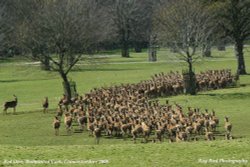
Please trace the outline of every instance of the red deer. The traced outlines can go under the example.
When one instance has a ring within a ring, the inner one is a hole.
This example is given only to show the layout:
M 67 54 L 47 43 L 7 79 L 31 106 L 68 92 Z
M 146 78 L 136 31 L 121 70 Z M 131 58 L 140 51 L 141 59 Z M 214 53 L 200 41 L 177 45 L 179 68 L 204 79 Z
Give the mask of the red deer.
M 165 123 L 158 122 L 156 125 L 156 131 L 155 129 L 156 137 L 161 143 L 163 140 L 164 134 L 166 130 L 167 126 L 167 124 Z
M 143 129 L 141 125 L 140 125 L 138 120 L 136 120 L 136 124 L 134 124 L 132 125 L 132 129 L 131 133 L 133 137 L 134 143 L 136 143 L 136 139 L 139 134 L 143 134 Z
M 88 121 L 87 120 L 87 116 L 83 115 L 85 114 L 80 114 L 77 120 L 78 123 L 81 131 L 83 131 L 85 126 L 86 126 Z
M 67 133 L 68 135 L 72 129 L 72 122 L 73 120 L 70 114 L 68 113 L 66 113 L 65 115 L 64 122 L 66 127 Z
M 209 121 L 209 126 L 212 132 L 213 130 L 213 132 L 216 131 L 216 122 L 214 120 L 213 121 L 211 117 Z
M 145 143 L 147 143 L 151 132 L 151 129 L 149 125 L 148 125 L 144 122 L 142 122 L 143 135 L 144 137 Z
M 216 128 L 219 123 L 219 119 L 215 117 L 215 113 L 211 114 L 206 109 L 204 114 L 198 109 L 188 107 L 188 112 L 184 114 L 184 110 L 181 105 L 176 104 L 172 107 L 167 100 L 165 105 L 161 105 L 158 101 L 150 99 L 150 97 L 165 96 L 173 95 L 183 93 L 183 76 L 179 73 L 172 72 L 168 74 L 161 73 L 153 76 L 151 80 L 142 81 L 137 84 L 122 84 L 118 86 L 95 88 L 87 94 L 86 93 L 84 98 L 80 97 L 70 100 L 64 95 L 58 105 L 62 108 L 58 110 L 58 117 L 63 114 L 64 108 L 73 115 L 70 116 L 76 119 L 71 118 L 68 125 L 71 125 L 72 121 L 77 122 L 82 130 L 86 126 L 90 133 L 96 137 L 96 140 L 99 140 L 101 131 L 112 137 L 112 133 L 124 137 L 125 135 L 129 137 L 132 136 L 135 142 L 138 136 L 143 137 L 147 141 L 151 134 L 151 130 L 156 135 L 155 139 L 162 141 L 165 133 L 171 141 L 181 141 L 197 139 L 197 135 L 204 135 L 204 129 L 206 128 L 211 132 L 207 132 L 207 138 L 212 140 L 212 131 Z M 227 71 L 214 70 L 203 73 L 197 74 L 197 82 L 198 86 L 201 90 L 214 89 L 220 88 L 232 82 L 232 75 Z M 225 81 L 219 83 L 222 79 L 223 77 Z M 227 129 L 231 129 L 229 125 Z M 66 107 L 69 106 L 69 111 Z
M 102 128 L 97 125 L 98 126 L 94 127 L 94 129 L 93 134 L 95 138 L 96 144 L 99 144 L 101 135 Z
M 205 128 L 205 139 L 208 141 L 216 140 L 215 139 L 213 132 L 207 130 L 209 129 Z
M 58 136 L 59 135 L 60 121 L 58 117 L 56 115 L 53 122 L 53 126 L 55 130 L 55 135 Z
M 224 126 L 226 131 L 225 138 L 227 140 L 233 139 L 232 138 L 231 132 L 232 130 L 232 125 L 229 121 L 229 118 L 227 117 L 225 117 L 225 125 Z
M 187 141 L 188 137 L 187 133 L 179 130 L 179 128 L 176 133 L 176 142 L 185 141 Z
M 14 96 L 14 100 L 13 101 L 9 101 L 4 103 L 4 110 L 3 110 L 5 115 L 6 114 L 7 114 L 8 107 L 9 108 L 13 108 L 13 112 L 15 115 L 16 109 L 16 108 L 18 101 L 17 97 L 14 95 L 12 96 Z
M 232 133 L 226 132 L 225 136 L 225 140 L 232 140 L 233 138 L 231 134 Z
M 215 112 L 216 111 L 212 110 L 212 118 L 216 123 L 216 125 L 219 125 L 219 119 L 215 116 Z
M 58 105 L 60 108 L 64 107 L 66 111 L 69 111 L 69 107 L 70 101 L 69 101 L 67 96 L 64 94 L 62 98 L 60 100 L 58 104 Z
M 49 104 L 48 97 L 45 97 L 45 99 L 42 105 L 43 107 L 43 113 L 47 113 L 48 111 Z

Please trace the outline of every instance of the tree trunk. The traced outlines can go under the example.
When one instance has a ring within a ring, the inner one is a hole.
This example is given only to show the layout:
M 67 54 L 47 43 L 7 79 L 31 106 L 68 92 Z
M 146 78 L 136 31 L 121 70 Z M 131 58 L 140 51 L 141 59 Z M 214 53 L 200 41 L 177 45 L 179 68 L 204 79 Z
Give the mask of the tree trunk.
M 188 60 L 189 72 L 189 74 L 193 73 L 192 65 L 192 61 L 190 57 Z
M 189 69 L 189 73 L 188 71 L 189 75 L 189 85 L 187 89 L 188 89 L 188 90 L 187 94 L 188 93 L 191 95 L 196 95 L 196 84 L 195 73 L 193 72 L 193 68 L 192 64 L 193 65 L 192 59 L 193 58 L 189 57 L 187 63 L 188 61 Z
M 126 57 L 126 58 L 130 57 L 129 54 L 129 33 L 127 29 L 125 29 L 122 31 L 121 44 L 122 46 L 121 51 L 122 57 Z
M 170 48 L 170 52 L 174 53 L 178 53 L 178 49 L 176 47 L 172 46 Z
M 221 45 L 217 46 L 218 51 L 225 51 L 226 49 L 225 45 Z
M 211 57 L 211 46 L 209 42 L 207 42 L 203 47 L 202 52 L 202 56 L 205 57 Z
M 225 44 L 225 40 L 224 39 L 220 39 L 217 44 L 217 47 L 218 51 L 225 51 L 226 49 Z
M 155 48 L 149 47 L 148 56 L 148 60 L 151 62 L 156 62 L 157 60 L 157 52 Z
M 137 53 L 141 53 L 142 51 L 142 46 L 141 42 L 135 42 L 135 52 Z
M 237 42 L 236 40 L 235 47 L 235 53 L 238 63 L 238 65 L 237 70 L 238 74 L 242 75 L 247 74 L 246 71 L 245 66 L 245 62 L 244 58 L 243 49 L 244 45 L 242 40 L 238 40 Z
M 69 59 L 67 60 L 68 62 L 67 61 L 68 65 L 73 64 L 74 60 L 74 57 L 71 55 L 70 54 L 67 58 Z
M 130 57 L 129 54 L 129 45 L 127 41 L 123 41 L 122 48 L 122 57 L 128 57 L 126 58 Z
M 46 71 L 50 71 L 50 61 L 47 56 L 44 56 L 44 59 L 42 63 L 41 61 L 41 69 Z
M 68 100 L 70 101 L 71 97 L 71 93 L 70 84 L 66 74 L 64 72 L 60 71 L 60 74 L 63 80 L 63 84 L 65 91 L 65 95 L 66 95 Z

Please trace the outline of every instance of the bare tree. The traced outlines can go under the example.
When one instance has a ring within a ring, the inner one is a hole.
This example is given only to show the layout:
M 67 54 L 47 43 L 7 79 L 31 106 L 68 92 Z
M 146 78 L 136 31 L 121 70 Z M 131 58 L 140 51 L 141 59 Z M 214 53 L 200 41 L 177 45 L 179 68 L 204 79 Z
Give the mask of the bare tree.
M 3 0 L 0 0 L 0 50 L 1 54 L 6 54 L 7 50 L 6 48 L 7 42 L 6 42 L 9 35 L 12 31 L 13 29 L 11 25 L 12 23 L 12 18 L 7 15 L 7 8 L 8 10 L 7 4 L 9 3 Z
M 122 0 L 114 0 L 113 4 L 111 6 L 111 15 L 116 33 L 119 39 L 119 43 L 121 44 L 122 56 L 123 57 L 130 57 L 129 54 L 129 50 L 131 37 L 132 31 L 132 25 L 133 19 L 136 19 L 133 17 L 134 11 L 135 13 L 138 8 L 136 5 L 136 0 L 130 0 L 126 1 Z
M 218 20 L 220 20 L 220 24 L 223 29 L 225 34 L 224 36 L 228 36 L 234 41 L 235 47 L 235 53 L 238 63 L 238 65 L 237 70 L 239 74 L 246 74 L 246 72 L 244 56 L 243 48 L 244 50 L 244 42 L 250 35 L 250 1 L 248 0 L 226 0 L 228 1 L 219 2 L 220 6 L 219 11 L 219 16 Z
M 5 34 L 4 25 L 4 1 L 0 1 L 0 50 L 2 50 L 4 39 Z
M 199 1 L 193 0 L 168 0 L 165 5 L 162 6 L 160 10 L 156 13 L 155 18 L 155 30 L 157 33 L 159 39 L 164 46 L 173 45 L 176 49 L 179 54 L 179 59 L 183 60 L 187 63 L 190 83 L 194 87 L 188 92 L 195 95 L 195 86 L 194 77 L 193 64 L 201 55 L 196 53 L 202 46 L 207 38 L 212 33 L 213 29 L 211 26 L 211 16 L 205 7 Z
M 121 46 L 122 53 L 122 57 L 130 57 L 129 52 L 129 48 L 134 45 L 135 46 L 137 51 L 140 51 L 141 47 L 141 45 L 144 41 L 148 42 L 150 36 L 151 30 L 151 21 L 153 10 L 153 4 L 156 3 L 149 0 L 111 0 L 110 9 L 110 17 L 112 18 L 113 24 L 113 31 L 118 39 Z
M 12 6 L 11 4 L 12 11 L 16 11 L 14 12 L 15 22 L 15 30 L 13 34 L 12 35 L 12 43 L 16 45 L 14 46 L 23 49 L 28 46 L 29 52 L 31 52 L 31 56 L 35 59 L 37 59 L 37 56 L 42 53 L 38 53 L 46 48 L 42 48 L 42 46 L 37 43 L 32 42 L 32 40 L 29 40 L 25 39 L 27 41 L 23 41 L 19 39 L 24 39 L 25 31 L 25 30 L 33 21 L 33 20 L 37 19 L 37 12 L 41 10 L 47 3 L 47 1 L 46 0 L 10 0 L 10 2 L 12 1 Z M 51 70 L 50 66 L 50 62 L 47 56 L 43 56 L 43 60 L 41 63 L 41 69 L 43 70 L 47 70 L 47 71 Z M 22 44 L 26 44 L 25 47 L 22 47 Z M 27 43 L 28 40 L 31 43 Z M 22 52 L 26 52 L 24 51 L 22 50 Z
M 146 0 L 137 0 L 136 4 L 137 3 L 139 7 L 137 11 L 134 15 L 135 15 L 134 18 L 136 18 L 132 24 L 132 42 L 136 52 L 141 52 L 143 47 L 149 45 L 150 39 L 150 37 L 152 33 L 152 20 L 153 12 L 158 3 L 158 1 Z
M 95 1 L 87 0 L 60 0 L 48 1 L 44 0 L 44 2 L 36 12 L 35 10 L 32 20 L 28 19 L 25 23 L 26 27 L 23 37 L 23 43 L 27 50 L 33 51 L 36 50 L 36 58 L 46 65 L 46 60 L 50 60 L 50 68 L 58 72 L 63 80 L 66 91 L 66 95 L 70 100 L 71 94 L 70 83 L 68 79 L 68 74 L 76 64 L 82 57 L 92 51 L 96 43 L 100 41 L 104 33 L 101 31 L 102 27 L 102 14 Z
M 1 10 L 0 11 L 4 10 L 3 15 L 2 14 L 4 20 L 1 25 L 1 30 L 4 30 L 4 46 L 2 50 L 5 55 L 10 56 L 17 55 L 22 53 L 22 46 L 21 48 L 22 42 L 23 30 L 25 27 L 24 20 L 32 20 L 32 17 L 37 10 L 40 5 L 43 1 L 44 0 L 10 0 L 6 1 L 0 1 L 0 6 Z

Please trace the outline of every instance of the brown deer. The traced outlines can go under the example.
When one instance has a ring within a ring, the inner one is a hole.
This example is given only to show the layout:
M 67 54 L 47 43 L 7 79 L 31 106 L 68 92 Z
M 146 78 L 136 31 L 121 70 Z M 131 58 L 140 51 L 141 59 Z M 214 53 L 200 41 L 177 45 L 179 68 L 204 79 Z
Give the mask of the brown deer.
M 99 144 L 101 135 L 102 129 L 101 127 L 97 125 L 97 126 L 94 127 L 93 136 L 94 134 L 95 139 L 95 143 L 98 144 Z
M 68 113 L 69 110 L 70 100 L 68 100 L 68 98 L 64 93 L 63 96 L 60 100 L 58 104 L 58 105 L 60 108 L 61 110 L 62 108 L 63 106 Z
M 5 115 L 6 114 L 7 114 L 8 107 L 9 108 L 13 108 L 13 112 L 15 115 L 16 109 L 16 108 L 18 101 L 17 97 L 14 95 L 12 96 L 14 96 L 14 100 L 13 101 L 9 101 L 4 103 L 4 110 L 3 110 Z
M 42 103 L 43 109 L 43 113 L 48 113 L 48 109 L 49 105 L 48 97 L 45 97 L 43 104 Z
M 64 123 L 66 127 L 67 134 L 69 135 L 72 130 L 72 124 L 73 120 L 70 114 L 68 113 L 66 113 L 64 119 Z
M 226 132 L 227 132 L 231 133 L 232 129 L 232 125 L 229 121 L 229 118 L 227 117 L 225 117 L 225 125 L 224 125 Z
M 215 139 L 213 132 L 209 131 L 206 127 L 205 130 L 205 139 L 208 141 L 216 140 Z
M 56 116 L 54 117 L 53 126 L 55 130 L 55 136 L 58 136 L 59 135 L 60 121 L 58 117 Z

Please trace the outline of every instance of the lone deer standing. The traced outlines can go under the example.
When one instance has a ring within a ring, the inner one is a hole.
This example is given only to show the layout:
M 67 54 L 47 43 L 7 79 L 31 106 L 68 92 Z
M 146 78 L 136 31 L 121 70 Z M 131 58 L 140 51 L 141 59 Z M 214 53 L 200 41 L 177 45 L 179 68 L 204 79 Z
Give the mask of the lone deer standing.
M 43 109 L 43 113 L 48 113 L 48 109 L 49 105 L 48 97 L 45 97 L 43 104 L 42 103 Z
M 9 101 L 4 103 L 4 110 L 3 110 L 5 115 L 6 113 L 7 115 L 7 109 L 9 108 L 13 108 L 13 112 L 15 115 L 16 109 L 16 108 L 18 101 L 17 97 L 14 95 L 12 96 L 14 96 L 14 100 L 13 101 Z

